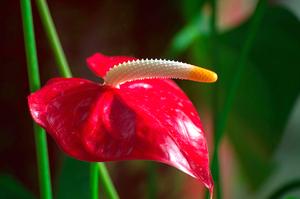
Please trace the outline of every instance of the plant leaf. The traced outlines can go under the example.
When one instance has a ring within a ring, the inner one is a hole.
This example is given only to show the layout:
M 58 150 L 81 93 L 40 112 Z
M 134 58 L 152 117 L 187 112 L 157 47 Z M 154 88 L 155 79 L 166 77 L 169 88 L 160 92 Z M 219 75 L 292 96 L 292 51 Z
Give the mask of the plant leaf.
M 273 167 L 271 161 L 272 155 L 280 140 L 289 115 L 300 89 L 300 67 L 295 67 L 300 65 L 299 53 L 300 51 L 300 22 L 289 12 L 284 8 L 272 6 L 267 8 L 255 42 L 247 61 L 247 65 L 240 83 L 239 89 L 235 99 L 226 130 L 234 147 L 244 173 L 248 181 L 252 188 L 257 188 L 270 173 Z M 194 102 L 198 102 L 200 98 L 205 101 L 205 104 L 215 106 L 212 102 L 216 99 L 218 105 L 217 110 L 222 110 L 224 100 L 227 95 L 236 67 L 249 27 L 249 21 L 237 28 L 220 35 L 218 45 L 218 64 L 215 69 L 218 74 L 219 78 L 217 85 L 209 86 L 197 86 L 191 83 L 181 85 L 186 86 L 185 89 Z M 211 44 L 208 36 L 199 34 L 188 50 L 192 63 L 198 65 L 211 66 L 212 60 L 210 53 L 210 48 Z M 218 93 L 211 93 L 213 88 L 218 86 Z
M 300 61 L 298 53 L 300 50 L 300 22 L 290 13 L 286 10 L 280 7 L 269 7 L 266 11 L 263 21 L 252 50 L 248 59 L 248 66 L 244 74 L 239 90 L 236 96 L 235 104 L 229 122 L 228 133 L 240 159 L 243 169 L 253 188 L 259 186 L 263 181 L 271 166 L 271 156 L 276 148 L 280 140 L 289 115 L 300 89 L 300 68 L 294 66 L 300 66 Z M 244 43 L 244 39 L 248 28 L 248 22 L 239 28 L 225 34 L 221 38 L 222 44 L 227 47 L 226 51 L 231 50 L 233 54 L 238 53 Z M 225 86 L 230 82 L 232 72 L 228 68 L 233 64 L 232 70 L 235 64 L 221 60 L 223 77 L 227 83 L 220 86 Z M 226 87 L 222 89 L 226 94 Z M 222 53 L 225 52 L 223 48 Z

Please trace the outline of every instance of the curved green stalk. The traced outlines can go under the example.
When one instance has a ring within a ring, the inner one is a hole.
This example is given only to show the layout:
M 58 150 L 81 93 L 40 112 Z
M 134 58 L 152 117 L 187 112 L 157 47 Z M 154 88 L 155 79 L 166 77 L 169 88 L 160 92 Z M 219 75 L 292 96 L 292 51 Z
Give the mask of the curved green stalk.
M 32 15 L 31 4 L 30 0 L 20 0 L 21 6 L 24 34 L 25 46 L 27 61 L 27 67 L 29 80 L 30 90 L 32 93 L 40 88 L 40 81 L 36 48 L 34 30 Z M 47 141 L 45 131 L 34 122 L 34 129 L 37 158 L 39 176 L 40 196 L 43 199 L 52 199 L 51 182 L 48 155 L 47 145 Z
M 104 163 L 98 163 L 98 166 L 100 174 L 99 177 L 100 177 L 100 181 L 103 186 L 105 193 L 109 199 L 119 199 L 119 197 L 113 184 L 111 180 L 107 169 Z
M 60 74 L 65 77 L 71 77 L 72 75 L 71 71 L 68 65 L 67 59 L 66 58 L 56 31 L 55 26 L 52 19 L 47 3 L 45 0 L 36 0 L 37 7 L 44 27 L 46 33 L 51 47 L 56 60 L 56 61 Z
M 213 114 L 214 120 L 214 147 L 212 163 L 211 165 L 213 178 L 214 180 L 215 186 L 214 186 L 216 198 L 221 199 L 222 197 L 222 188 L 220 180 L 219 159 L 218 155 L 219 148 L 216 133 L 217 135 L 217 119 L 219 112 L 218 99 L 219 95 L 218 94 L 219 90 L 218 88 L 220 87 L 216 83 L 213 95 L 213 110 L 214 116 Z M 212 65 L 214 65 L 217 69 L 218 65 L 218 44 L 217 17 L 217 0 L 211 0 L 210 3 L 212 12 L 210 20 L 210 31 L 211 45 L 211 49 Z
M 230 112 L 234 102 L 234 99 L 236 95 L 241 78 L 246 67 L 246 62 L 249 54 L 255 41 L 255 37 L 257 33 L 262 20 L 264 11 L 266 4 L 266 0 L 260 0 L 258 3 L 254 13 L 253 19 L 250 25 L 249 31 L 244 45 L 241 52 L 241 55 L 238 62 L 235 75 L 234 76 L 229 89 L 227 97 L 225 99 L 224 109 L 221 110 L 218 115 L 215 128 L 214 149 L 213 159 L 212 164 L 212 170 L 213 176 L 219 180 L 219 171 L 218 154 L 221 140 L 224 136 L 224 132 L 228 118 Z M 218 195 L 218 187 L 221 184 L 217 184 L 217 197 Z
M 268 198 L 271 199 L 277 199 L 282 198 L 285 194 L 289 192 L 297 189 L 299 190 L 300 188 L 300 179 L 295 179 L 297 180 L 294 180 L 282 186 L 277 190 L 271 194 Z
M 57 62 L 60 75 L 64 77 L 72 77 L 71 71 L 69 67 L 63 50 L 55 28 L 47 3 L 45 0 L 36 0 L 36 2 L 42 22 L 48 38 L 49 42 L 51 45 L 52 50 Z M 96 187 L 98 187 L 98 180 L 95 179 L 99 176 L 105 191 L 107 194 L 109 199 L 117 199 L 118 195 L 111 180 L 104 163 L 101 163 L 99 167 L 100 173 L 95 172 L 95 163 L 91 163 L 91 173 L 93 181 L 91 189 L 92 191 Z M 96 197 L 96 193 L 97 192 L 93 191 L 92 194 L 93 199 L 97 198 Z M 98 199 L 98 193 L 97 196 Z

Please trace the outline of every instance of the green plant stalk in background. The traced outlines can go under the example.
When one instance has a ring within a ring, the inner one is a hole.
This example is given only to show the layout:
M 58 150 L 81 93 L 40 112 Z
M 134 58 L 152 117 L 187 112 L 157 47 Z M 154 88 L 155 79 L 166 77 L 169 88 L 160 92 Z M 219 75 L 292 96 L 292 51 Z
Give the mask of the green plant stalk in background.
M 53 21 L 46 1 L 44 0 L 36 0 L 37 7 L 44 27 L 46 33 L 55 58 L 58 66 L 59 72 L 63 77 L 72 77 L 71 71 L 69 67 L 62 47 L 56 31 L 55 26 Z M 95 163 L 91 163 L 91 175 L 97 175 L 90 178 L 94 179 L 99 176 L 105 191 L 109 199 L 117 199 L 118 195 L 112 182 L 109 175 L 104 163 L 100 163 L 99 169 L 100 173 L 95 172 Z M 93 180 L 91 186 L 91 191 L 98 186 L 98 180 Z M 91 194 L 93 199 L 97 198 L 96 197 L 94 190 Z M 98 199 L 98 193 L 97 196 Z
M 278 199 L 283 198 L 283 196 L 287 193 L 298 189 L 299 191 L 300 185 L 300 179 L 294 179 L 296 180 L 292 180 L 292 181 L 287 183 L 283 185 L 269 196 L 268 199 Z
M 226 125 L 230 111 L 234 103 L 234 99 L 238 90 L 239 85 L 244 71 L 246 67 L 247 58 L 251 50 L 260 25 L 262 20 L 264 11 L 266 6 L 266 0 L 260 0 L 257 5 L 255 10 L 253 19 L 250 25 L 249 30 L 245 43 L 242 48 L 240 57 L 237 64 L 236 72 L 233 77 L 233 80 L 230 85 L 227 96 L 225 99 L 224 107 L 219 113 L 217 117 L 217 121 L 215 126 L 214 151 L 212 163 L 212 173 L 214 177 L 219 177 L 219 170 L 218 155 L 221 139 L 223 138 Z M 218 195 L 218 189 L 220 189 L 220 183 L 218 183 L 216 189 L 217 187 L 217 197 Z
M 219 95 L 218 94 L 219 89 L 218 88 L 218 84 L 215 85 L 215 90 L 213 96 L 214 104 L 213 102 L 214 124 L 214 149 L 212 163 L 212 173 L 215 185 L 215 192 L 216 198 L 221 199 L 222 197 L 222 189 L 220 179 L 220 172 L 218 152 L 219 149 L 217 145 L 219 144 L 217 140 L 217 135 L 216 137 L 217 131 L 216 132 L 217 126 L 217 120 L 219 112 L 218 99 Z M 212 63 L 216 68 L 216 72 L 217 70 L 219 57 L 218 56 L 218 46 L 217 18 L 218 20 L 217 13 L 217 5 L 216 7 L 217 1 L 215 0 L 210 0 L 210 3 L 212 12 L 210 20 L 210 29 L 211 47 L 211 51 Z
M 90 170 L 90 182 L 91 194 L 91 198 L 94 199 L 98 199 L 99 197 L 99 185 L 98 187 L 99 183 L 98 184 L 99 180 L 99 177 L 98 172 L 99 172 L 97 163 L 91 163 L 90 166 L 91 167 Z
M 100 181 L 103 186 L 105 194 L 106 194 L 109 199 L 119 199 L 119 197 L 112 182 L 110 178 L 109 173 L 104 163 L 98 163 L 98 165 L 99 171 L 101 175 L 98 177 L 100 177 Z
M 283 198 L 283 196 L 287 193 L 297 189 L 299 190 L 300 186 L 300 179 L 296 179 L 283 185 L 269 196 L 268 199 L 278 199 Z
M 60 74 L 64 77 L 72 77 L 72 74 L 70 69 L 66 58 L 62 47 L 57 33 L 46 1 L 44 0 L 36 0 L 37 7 L 44 27 L 46 33 L 56 61 Z
M 21 8 L 24 33 L 25 46 L 27 62 L 27 66 L 29 82 L 30 90 L 32 93 L 40 88 L 40 81 L 37 56 L 35 40 L 34 29 L 32 15 L 31 4 L 30 0 L 20 0 Z M 37 158 L 39 177 L 40 195 L 42 199 L 52 199 L 51 182 L 48 154 L 46 134 L 44 130 L 35 123 L 34 124 L 34 129 L 35 139 Z
M 155 163 L 153 162 L 147 162 L 147 182 L 148 199 L 153 199 L 157 198 L 157 168 Z

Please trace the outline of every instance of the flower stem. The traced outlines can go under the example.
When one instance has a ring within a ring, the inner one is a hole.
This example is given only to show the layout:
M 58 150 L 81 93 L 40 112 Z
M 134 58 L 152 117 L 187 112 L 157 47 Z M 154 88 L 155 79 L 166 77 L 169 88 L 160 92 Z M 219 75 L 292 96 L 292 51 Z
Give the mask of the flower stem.
M 56 29 L 49 10 L 46 0 L 36 0 L 37 7 L 44 27 L 46 33 L 58 66 L 59 72 L 61 76 L 66 77 L 72 77 L 72 74 L 67 62 L 64 52 L 57 34 Z M 97 175 L 92 177 L 92 179 L 94 179 L 93 183 L 91 185 L 91 190 L 94 190 L 94 188 L 97 187 L 98 180 L 94 180 L 99 176 L 103 185 L 104 189 L 107 194 L 109 199 L 115 199 L 119 198 L 113 184 L 107 171 L 104 163 L 101 163 L 99 167 L 100 173 L 94 171 L 95 167 L 96 166 L 92 165 L 96 163 L 91 163 L 91 175 Z M 92 193 L 93 198 L 96 197 L 94 191 Z
M 94 199 L 98 199 L 99 197 L 99 177 L 98 172 L 99 172 L 97 163 L 91 163 L 90 166 L 91 167 L 90 170 L 90 180 L 91 194 L 91 198 Z
M 119 197 L 113 184 L 111 180 L 108 172 L 106 167 L 104 163 L 98 163 L 98 166 L 100 174 L 99 177 L 100 177 L 100 181 L 103 186 L 105 193 L 109 199 L 119 199 Z
M 51 47 L 55 57 L 60 74 L 65 77 L 71 77 L 72 75 L 70 68 L 69 69 L 68 63 L 66 58 L 56 31 L 55 26 L 52 19 L 46 0 L 36 0 L 37 7 L 44 27 L 46 33 Z
M 32 15 L 31 4 L 30 0 L 20 0 L 23 24 L 24 33 L 25 47 L 27 61 L 27 65 L 28 75 L 29 81 L 30 91 L 33 92 L 40 88 L 40 80 L 39 73 L 37 56 L 35 40 L 34 29 Z M 50 172 L 48 156 L 47 143 L 46 135 L 44 130 L 36 124 L 34 122 L 34 129 L 36 149 L 38 169 L 39 175 L 40 197 L 43 199 L 51 199 L 52 197 Z
M 216 132 L 217 126 L 217 119 L 219 112 L 219 106 L 218 101 L 219 93 L 218 95 L 219 89 L 218 82 L 215 86 L 215 89 L 213 95 L 213 102 L 214 108 L 213 106 L 214 118 L 214 149 L 212 163 L 211 168 L 212 166 L 212 173 L 215 185 L 215 192 L 216 198 L 221 199 L 222 197 L 222 188 L 220 180 L 220 173 L 219 158 L 217 154 L 219 150 L 218 141 L 216 140 L 217 136 L 216 137 L 217 131 Z M 211 35 L 210 33 L 211 41 L 211 50 L 212 64 L 217 68 L 219 64 L 218 61 L 219 57 L 218 56 L 218 46 L 217 18 L 217 0 L 210 0 L 210 3 L 212 12 L 210 20 L 210 25 Z
M 154 162 L 147 162 L 147 167 L 148 167 L 147 171 L 148 177 L 147 176 L 148 184 L 148 199 L 153 199 L 157 198 L 157 168 Z
M 215 146 L 213 157 L 212 166 L 212 172 L 214 177 L 219 180 L 219 170 L 218 155 L 221 139 L 223 138 L 225 129 L 229 114 L 233 105 L 234 101 L 243 73 L 245 69 L 248 56 L 252 48 L 255 41 L 255 37 L 257 33 L 263 17 L 264 10 L 266 6 L 266 0 L 260 0 L 257 5 L 253 17 L 245 43 L 241 51 L 241 54 L 237 65 L 236 72 L 229 88 L 228 94 L 226 98 L 225 97 L 224 109 L 219 112 L 216 123 L 215 130 L 214 146 Z M 217 198 L 218 196 L 218 189 L 220 188 L 220 184 L 217 184 L 216 189 L 217 187 Z

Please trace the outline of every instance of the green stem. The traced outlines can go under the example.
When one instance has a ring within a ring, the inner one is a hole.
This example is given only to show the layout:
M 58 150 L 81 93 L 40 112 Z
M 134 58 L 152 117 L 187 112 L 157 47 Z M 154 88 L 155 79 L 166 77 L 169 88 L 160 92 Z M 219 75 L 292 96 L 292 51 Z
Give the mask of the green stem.
M 149 162 L 147 163 L 148 171 L 147 169 L 148 178 L 147 176 L 148 184 L 148 199 L 153 199 L 157 198 L 157 173 L 156 164 L 153 162 Z
M 255 37 L 257 33 L 262 19 L 266 1 L 264 0 L 260 0 L 256 8 L 253 19 L 252 23 L 250 25 L 250 29 L 244 45 L 242 49 L 240 58 L 237 65 L 236 73 L 229 89 L 228 95 L 225 101 L 224 109 L 220 114 L 218 121 L 217 135 L 216 140 L 218 144 L 223 136 L 223 133 L 226 126 L 227 120 L 235 98 L 241 78 L 246 67 L 246 64 L 248 56 L 252 48 L 253 44 L 255 41 Z
M 257 5 L 254 14 L 245 43 L 242 49 L 241 54 L 237 66 L 236 72 L 229 88 L 228 94 L 225 100 L 224 109 L 220 112 L 219 112 L 215 128 L 215 135 L 214 142 L 215 148 L 213 156 L 212 169 L 213 176 L 219 180 L 219 171 L 218 154 L 221 140 L 224 136 L 224 132 L 228 118 L 230 112 L 241 80 L 241 78 L 246 67 L 247 59 L 255 41 L 255 37 L 258 31 L 260 24 L 262 20 L 264 11 L 266 4 L 266 0 L 260 0 Z M 216 188 L 218 189 L 218 185 Z M 218 192 L 217 195 L 218 197 Z
M 21 8 L 24 32 L 25 47 L 27 60 L 27 67 L 29 80 L 30 90 L 32 93 L 40 88 L 40 80 L 39 73 L 37 56 L 35 40 L 34 29 L 32 15 L 31 4 L 30 0 L 20 0 Z M 51 182 L 48 155 L 46 134 L 44 130 L 36 124 L 34 122 L 34 129 L 35 139 L 37 158 L 39 177 L 40 195 L 42 199 L 52 199 Z
M 294 190 L 299 189 L 300 189 L 300 179 L 295 179 L 297 180 L 294 180 L 286 184 L 277 190 L 268 197 L 270 199 L 277 199 L 281 198 L 287 193 Z
M 47 3 L 45 0 L 36 0 L 37 7 L 43 24 L 45 30 L 54 55 L 56 59 L 56 61 L 58 65 L 59 73 L 64 77 L 72 77 L 71 71 L 68 65 L 66 58 L 56 31 Z M 107 194 L 108 192 L 108 197 L 111 199 L 115 199 L 119 198 L 113 184 L 107 171 L 104 163 L 101 163 L 99 167 L 100 173 L 93 172 L 95 167 L 91 166 L 91 173 L 100 177 L 102 184 L 103 182 L 104 190 Z M 91 189 L 96 186 L 96 180 L 95 183 L 91 183 L 93 187 Z M 94 175 L 93 179 L 97 178 Z
M 219 113 L 218 95 L 219 87 L 216 83 L 213 95 L 213 108 L 214 116 L 213 114 L 214 120 L 214 149 L 212 163 L 211 168 L 212 166 L 212 173 L 215 185 L 215 192 L 216 198 L 221 199 L 222 197 L 222 188 L 220 180 L 220 173 L 219 158 L 217 154 L 219 150 L 218 141 L 216 140 L 217 136 L 216 137 L 217 131 L 216 132 L 217 126 L 217 117 Z M 212 12 L 210 21 L 210 25 L 211 35 L 210 33 L 211 41 L 211 51 L 212 65 L 214 65 L 217 72 L 218 64 L 219 66 L 218 59 L 219 59 L 218 54 L 218 46 L 217 18 L 217 1 L 215 0 L 210 0 L 211 8 Z
M 45 30 L 51 47 L 55 57 L 60 74 L 65 77 L 70 77 L 73 75 L 72 74 L 68 65 L 67 60 L 66 58 L 56 31 L 55 26 L 52 19 L 46 0 L 36 0 L 37 7 L 43 24 Z
M 108 197 L 110 199 L 119 199 L 119 197 L 113 184 L 111 180 L 108 172 L 106 167 L 104 163 L 98 163 L 99 170 L 100 174 L 100 181 L 103 186 L 105 193 Z
M 91 194 L 91 198 L 94 199 L 98 199 L 99 197 L 99 178 L 98 171 L 99 173 L 98 167 L 98 163 L 91 163 L 90 166 L 91 167 L 90 170 L 90 178 Z

